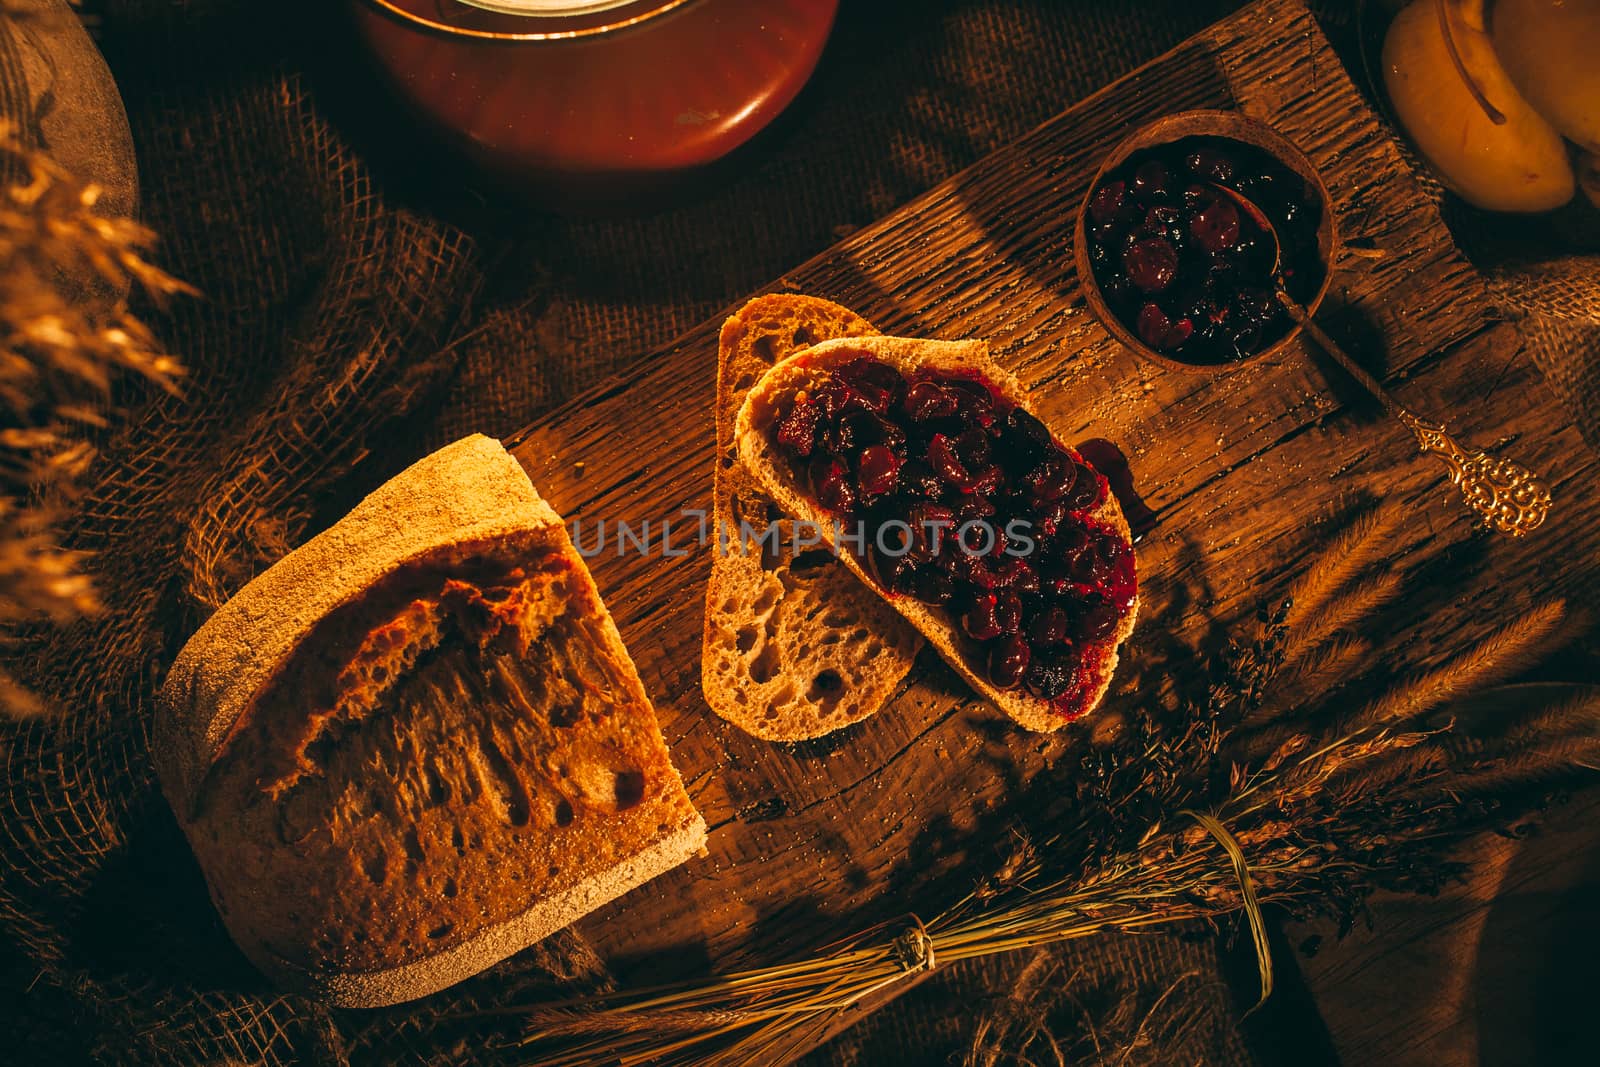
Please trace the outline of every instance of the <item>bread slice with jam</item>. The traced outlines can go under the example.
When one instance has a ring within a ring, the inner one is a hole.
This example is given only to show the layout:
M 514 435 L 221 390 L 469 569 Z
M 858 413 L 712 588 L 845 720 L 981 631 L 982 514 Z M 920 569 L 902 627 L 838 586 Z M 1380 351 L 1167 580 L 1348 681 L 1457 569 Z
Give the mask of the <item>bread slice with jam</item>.
M 786 513 L 824 529 L 846 566 L 916 628 L 969 684 L 1022 725 L 1036 731 L 1054 730 L 1092 711 L 1108 689 L 1121 645 L 1133 631 L 1139 603 L 1131 530 L 1104 476 L 1030 413 L 1021 384 L 990 358 L 986 344 L 867 336 L 822 342 L 777 363 L 753 385 L 738 415 L 735 432 L 740 460 Z

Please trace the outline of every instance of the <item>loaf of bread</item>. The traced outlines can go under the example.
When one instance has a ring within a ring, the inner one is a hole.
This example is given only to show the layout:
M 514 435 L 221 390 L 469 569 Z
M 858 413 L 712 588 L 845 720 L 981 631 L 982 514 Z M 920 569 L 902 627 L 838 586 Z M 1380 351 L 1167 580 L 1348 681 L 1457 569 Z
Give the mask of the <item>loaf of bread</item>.
M 1093 709 L 1103 699 L 1116 664 L 1118 647 L 1132 633 L 1137 613 L 1130 530 L 1119 505 L 1103 477 L 1034 418 L 1028 422 L 1058 452 L 1093 480 L 1093 506 L 1066 521 L 1110 543 L 1117 554 L 1126 601 L 1112 605 L 1113 614 L 1101 620 L 1092 636 L 1066 638 L 1057 646 L 1073 658 L 1070 690 L 1046 700 L 1026 685 L 997 686 L 986 671 L 983 646 L 948 611 L 932 608 L 920 596 L 888 588 L 867 570 L 859 543 L 837 544 L 840 515 L 819 503 L 813 473 L 778 444 L 779 424 L 802 397 L 816 397 L 841 368 L 862 362 L 884 364 L 904 383 L 955 381 L 981 387 L 1002 406 L 1027 413 L 1026 394 L 1019 382 L 990 358 L 986 344 L 980 341 L 948 342 L 878 336 L 830 340 L 798 352 L 771 368 L 750 389 L 734 427 L 740 459 L 786 514 L 816 525 L 840 549 L 839 556 L 863 582 L 912 623 L 969 684 L 1020 724 L 1033 731 L 1052 731 Z M 944 504 L 959 504 L 964 494 L 946 483 Z M 835 461 L 833 470 L 847 479 L 853 476 L 848 468 Z M 904 408 L 891 408 L 884 417 L 904 418 Z M 1000 583 L 994 572 L 985 569 L 981 581 Z M 1056 538 L 1034 531 L 1046 546 Z M 890 489 L 887 498 L 896 500 L 899 490 Z
M 342 520 L 261 574 L 211 617 L 182 650 L 160 692 L 154 747 L 164 791 L 191 844 L 228 931 L 248 957 L 282 985 L 346 1006 L 378 1006 L 419 997 L 468 977 L 684 861 L 704 845 L 705 826 L 683 789 L 638 674 L 561 521 L 498 441 L 475 435 L 424 458 L 373 493 Z
M 719 537 L 707 590 L 702 655 L 702 687 L 709 705 L 717 714 L 755 736 L 773 741 L 795 741 L 824 735 L 877 713 L 907 674 L 923 641 L 916 630 L 856 579 L 827 547 L 795 552 L 794 528 L 746 469 L 736 462 L 735 419 L 749 387 L 773 365 L 803 348 L 826 340 L 876 333 L 870 323 L 842 306 L 807 295 L 771 294 L 752 299 L 724 323 L 719 341 L 716 413 L 719 461 L 715 473 L 713 516 Z M 766 544 L 741 539 L 741 524 L 758 538 L 772 530 Z

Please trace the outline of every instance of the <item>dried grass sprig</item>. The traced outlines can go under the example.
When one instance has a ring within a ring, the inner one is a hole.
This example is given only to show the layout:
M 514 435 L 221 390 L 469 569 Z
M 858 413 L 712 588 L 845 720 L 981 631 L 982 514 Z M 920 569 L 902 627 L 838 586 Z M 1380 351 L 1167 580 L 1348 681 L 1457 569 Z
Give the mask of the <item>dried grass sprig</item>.
M 1453 775 L 1446 781 L 1433 782 L 1431 791 L 1446 793 L 1453 797 L 1474 797 L 1503 794 L 1560 781 L 1576 770 L 1600 771 L 1600 738 L 1574 738 L 1539 746 Z
M 976 893 L 920 928 L 928 936 L 924 960 L 942 963 L 1051 944 L 1115 930 L 1134 931 L 1186 920 L 1222 921 L 1240 913 L 1249 917 L 1262 968 L 1263 995 L 1271 990 L 1270 958 L 1261 917 L 1262 904 L 1302 902 L 1315 894 L 1320 879 L 1333 865 L 1316 846 L 1297 839 L 1294 823 L 1267 817 L 1304 786 L 1308 765 L 1345 766 L 1381 750 L 1370 741 L 1342 738 L 1243 788 L 1213 815 L 1195 814 L 1202 827 L 1198 841 L 1188 831 L 1171 831 L 1136 855 L 1123 855 L 1092 874 L 1050 875 L 1047 862 L 1036 873 L 1044 882 L 1023 883 L 982 900 Z M 873 942 L 781 966 L 735 973 L 707 983 L 620 994 L 586 1001 L 585 1039 L 552 1049 L 551 1044 L 579 1033 L 570 1020 L 549 1021 L 548 1008 L 510 1008 L 531 1022 L 525 1041 L 541 1050 L 538 1062 L 557 1067 L 605 1060 L 618 1063 L 695 1062 L 730 1064 L 769 1060 L 776 1044 L 800 1026 L 816 1028 L 920 970 L 900 949 L 905 935 L 882 929 Z M 698 1033 L 683 1030 L 698 1013 L 703 1023 Z M 1057 854 L 1061 841 L 1041 847 L 1042 856 Z M 1370 852 L 1375 843 L 1358 839 L 1358 852 Z M 1408 737 L 1397 744 L 1421 743 Z
M 1399 751 L 1341 777 L 1335 777 L 1331 784 L 1339 803 L 1351 805 L 1396 786 L 1412 787 L 1419 783 L 1431 782 L 1448 764 L 1448 755 L 1438 746 L 1419 745 Z
M 103 217 L 94 210 L 101 190 L 75 180 L 43 153 L 22 147 L 10 126 L 0 122 L 0 173 L 11 178 L 0 193 L 0 649 L 19 625 L 38 622 L 60 625 L 100 609 L 82 554 L 62 548 L 55 534 L 96 454 L 89 435 L 109 424 L 109 392 L 118 378 L 132 376 L 174 392 L 183 369 L 131 313 L 124 297 L 131 285 L 156 301 L 193 290 L 144 259 L 154 234 L 130 219 Z M 0 668 L 0 713 L 31 715 L 45 711 L 45 704 Z
M 1329 601 L 1346 589 L 1353 580 L 1368 568 L 1383 562 L 1391 556 L 1388 535 L 1400 527 L 1404 517 L 1403 509 L 1396 501 L 1386 501 L 1356 517 L 1330 546 L 1313 561 L 1303 576 L 1292 585 L 1290 591 L 1291 606 L 1285 621 L 1292 631 L 1327 606 Z
M 1168 1051 L 1184 1045 L 1205 1019 L 1204 1002 L 1192 995 L 1203 982 L 1199 971 L 1178 975 L 1150 1001 L 1121 984 L 1091 988 L 1089 977 L 1080 971 L 1068 975 L 1059 960 L 1042 951 L 1022 969 L 997 1009 L 979 1019 L 962 1067 L 1045 1067 L 1137 1067 L 1169 1064 Z
M 1354 667 L 1365 660 L 1372 652 L 1372 643 L 1359 637 L 1343 636 L 1326 642 L 1298 658 L 1286 661 L 1283 669 L 1273 686 L 1280 698 L 1307 699 L 1323 695 L 1345 682 L 1350 676 Z M 1263 725 L 1281 713 L 1278 706 L 1268 706 L 1255 710 L 1241 725 L 1252 727 Z
M 1490 685 L 1527 664 L 1529 653 L 1553 633 L 1565 617 L 1565 601 L 1556 600 L 1536 606 L 1525 615 L 1491 635 L 1469 650 L 1412 682 L 1400 685 L 1353 716 L 1351 728 L 1401 722 L 1413 719 L 1477 688 Z
M 1371 617 L 1374 613 L 1394 600 L 1401 589 L 1401 577 L 1394 573 L 1382 573 L 1357 583 L 1349 590 L 1329 599 L 1319 610 L 1305 618 L 1297 633 L 1295 647 L 1312 651 L 1320 648 L 1325 641 Z M 1287 661 L 1295 662 L 1300 658 L 1291 651 Z
M 1580 734 L 1592 737 L 1600 736 L 1600 687 L 1591 687 L 1587 692 L 1557 703 L 1546 709 L 1537 711 L 1518 722 L 1510 724 L 1499 741 L 1500 747 L 1510 750 L 1523 749 L 1551 739 Z

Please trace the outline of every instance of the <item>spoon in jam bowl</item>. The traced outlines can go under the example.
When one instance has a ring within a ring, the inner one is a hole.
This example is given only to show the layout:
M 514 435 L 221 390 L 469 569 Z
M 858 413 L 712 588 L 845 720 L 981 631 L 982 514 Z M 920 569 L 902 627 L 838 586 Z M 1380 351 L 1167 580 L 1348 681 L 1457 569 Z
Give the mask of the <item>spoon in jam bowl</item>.
M 1259 231 L 1259 237 L 1270 244 L 1275 299 L 1307 336 L 1412 432 L 1422 453 L 1437 456 L 1445 465 L 1451 482 L 1461 490 L 1465 504 L 1491 527 L 1516 538 L 1538 528 L 1546 519 L 1552 499 L 1548 487 L 1536 474 L 1518 464 L 1460 444 L 1442 423 L 1421 417 L 1402 405 L 1315 323 L 1310 313 L 1286 291 L 1282 268 L 1282 249 L 1275 226 L 1265 212 L 1241 192 L 1217 183 L 1206 183 L 1211 191 L 1232 201 Z
M 1313 321 L 1331 285 L 1339 245 L 1333 200 L 1317 168 L 1300 148 L 1270 126 L 1235 111 L 1197 110 L 1166 115 L 1133 132 L 1107 156 L 1087 189 L 1074 221 L 1074 259 L 1086 306 L 1111 337 L 1140 356 L 1182 373 L 1227 374 L 1252 362 L 1287 356 L 1302 334 L 1309 337 L 1413 433 L 1422 452 L 1440 458 L 1468 506 L 1487 526 L 1518 537 L 1542 525 L 1550 508 L 1550 490 L 1535 474 L 1515 463 L 1461 446 L 1442 424 L 1408 411 Z

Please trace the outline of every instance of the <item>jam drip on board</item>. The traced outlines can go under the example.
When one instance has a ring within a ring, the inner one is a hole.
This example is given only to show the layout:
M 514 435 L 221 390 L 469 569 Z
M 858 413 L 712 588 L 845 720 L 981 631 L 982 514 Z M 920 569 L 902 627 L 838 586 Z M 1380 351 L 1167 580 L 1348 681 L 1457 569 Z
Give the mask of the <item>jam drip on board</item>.
M 1110 441 L 1102 438 L 1093 438 L 1078 443 L 1075 448 L 1078 453 L 1106 478 L 1111 492 L 1118 502 L 1129 525 L 1133 543 L 1138 544 L 1157 525 L 1157 513 L 1149 507 L 1136 490 L 1128 460 L 1119 447 Z

